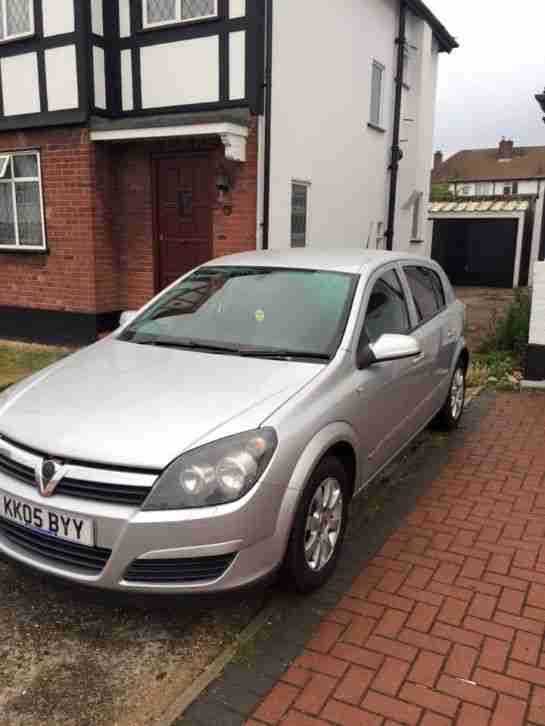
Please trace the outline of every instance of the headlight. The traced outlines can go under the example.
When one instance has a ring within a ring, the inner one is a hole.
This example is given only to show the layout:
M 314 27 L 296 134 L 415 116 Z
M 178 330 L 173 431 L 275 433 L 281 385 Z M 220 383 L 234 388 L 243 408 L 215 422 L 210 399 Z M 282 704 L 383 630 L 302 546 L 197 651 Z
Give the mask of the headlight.
M 171 464 L 159 479 L 145 503 L 143 509 L 149 511 L 173 510 L 213 506 L 233 502 L 241 498 L 257 483 L 271 459 L 277 445 L 277 439 L 275 431 L 269 427 L 227 438 L 207 445 L 183 455 Z

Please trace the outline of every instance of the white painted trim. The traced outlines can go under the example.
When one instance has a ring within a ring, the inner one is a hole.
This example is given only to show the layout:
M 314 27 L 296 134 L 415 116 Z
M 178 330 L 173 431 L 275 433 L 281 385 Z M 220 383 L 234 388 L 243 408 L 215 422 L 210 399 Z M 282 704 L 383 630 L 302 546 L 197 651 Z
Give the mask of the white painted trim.
M 225 148 L 226 158 L 236 161 L 246 162 L 246 143 L 249 133 L 249 128 L 232 123 L 211 123 L 180 126 L 158 127 L 150 127 L 134 129 L 99 131 L 91 131 L 90 137 L 92 141 L 99 142 L 131 141 L 135 140 L 177 137 L 213 136 L 220 136 Z
M 516 251 L 513 281 L 513 287 L 517 288 L 519 284 L 522 251 L 522 247 L 525 222 L 525 212 L 490 212 L 486 213 L 462 212 L 444 213 L 439 212 L 428 214 L 428 220 L 457 219 L 518 219 Z

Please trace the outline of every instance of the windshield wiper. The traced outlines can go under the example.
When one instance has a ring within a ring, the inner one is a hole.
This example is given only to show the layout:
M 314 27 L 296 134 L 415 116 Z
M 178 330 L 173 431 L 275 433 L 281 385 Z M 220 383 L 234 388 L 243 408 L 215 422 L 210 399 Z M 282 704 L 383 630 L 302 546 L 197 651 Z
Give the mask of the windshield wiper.
M 331 356 L 326 353 L 296 350 L 269 349 L 263 348 L 243 348 L 239 350 L 239 354 L 243 357 L 257 357 L 285 359 L 320 360 L 331 361 Z
M 156 347 L 174 348 L 178 349 L 197 350 L 206 352 L 219 353 L 239 354 L 239 350 L 236 346 L 220 345 L 203 341 L 195 341 L 188 339 L 176 339 L 156 337 L 148 337 L 150 338 L 133 339 L 133 342 L 142 345 L 146 345 Z

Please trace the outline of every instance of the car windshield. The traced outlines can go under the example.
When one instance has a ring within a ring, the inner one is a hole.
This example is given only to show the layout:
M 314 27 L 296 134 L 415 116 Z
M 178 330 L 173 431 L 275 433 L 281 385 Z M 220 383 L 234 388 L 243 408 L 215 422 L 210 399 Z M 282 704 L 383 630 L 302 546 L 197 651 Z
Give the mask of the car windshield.
M 358 276 L 335 272 L 292 269 L 233 267 L 204 267 L 193 273 L 163 295 L 122 333 L 120 339 L 142 344 L 186 348 L 206 349 L 211 352 L 241 355 L 325 360 L 333 357 L 341 340 L 353 299 Z

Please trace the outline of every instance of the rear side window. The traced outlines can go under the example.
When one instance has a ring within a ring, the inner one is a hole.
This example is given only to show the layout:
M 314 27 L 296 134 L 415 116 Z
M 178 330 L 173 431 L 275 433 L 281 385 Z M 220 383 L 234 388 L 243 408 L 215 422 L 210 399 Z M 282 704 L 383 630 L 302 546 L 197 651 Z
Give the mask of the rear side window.
M 428 268 L 410 266 L 404 269 L 414 300 L 419 322 L 429 320 L 445 307 L 445 295 L 442 283 L 436 272 Z

